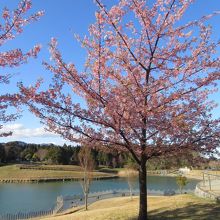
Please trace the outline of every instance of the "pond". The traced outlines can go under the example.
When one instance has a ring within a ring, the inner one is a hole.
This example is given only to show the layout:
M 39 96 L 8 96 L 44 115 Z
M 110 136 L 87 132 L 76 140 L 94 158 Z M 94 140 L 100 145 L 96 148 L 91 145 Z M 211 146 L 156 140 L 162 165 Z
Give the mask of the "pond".
M 58 182 L 36 183 L 27 183 L 17 184 L 13 183 L 7 184 L 0 184 L 0 214 L 8 213 L 27 212 L 43 210 L 47 210 L 55 206 L 57 196 L 64 195 L 62 196 L 80 194 L 82 191 L 81 186 L 79 182 L 75 181 L 76 182 Z M 174 177 L 156 176 L 148 176 L 148 190 L 160 190 L 164 191 L 169 189 L 174 190 L 179 190 Z M 96 192 L 105 190 L 118 189 L 128 189 L 128 184 L 126 178 L 117 178 L 115 179 L 101 180 L 93 181 L 91 187 L 91 192 Z M 189 180 L 189 182 L 185 188 L 188 189 L 194 190 L 196 185 L 199 182 L 196 180 Z M 135 188 L 138 188 L 138 183 L 136 180 Z

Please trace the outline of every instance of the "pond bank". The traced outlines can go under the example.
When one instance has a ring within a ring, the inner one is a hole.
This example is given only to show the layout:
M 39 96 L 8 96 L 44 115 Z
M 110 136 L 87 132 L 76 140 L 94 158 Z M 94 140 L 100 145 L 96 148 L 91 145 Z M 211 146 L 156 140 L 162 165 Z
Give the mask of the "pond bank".
M 38 166 L 16 165 L 8 165 L 6 166 L 0 167 L 0 183 L 38 183 L 42 182 L 71 181 L 77 181 L 82 179 L 83 177 L 81 168 L 79 166 L 69 165 L 44 165 Z M 121 177 L 127 177 L 127 173 L 126 169 L 115 170 L 109 168 L 107 169 L 103 169 L 95 170 L 93 175 L 95 180 L 109 179 Z M 177 169 L 175 170 L 148 170 L 146 175 L 153 176 L 175 177 L 180 174 Z M 183 175 L 190 179 L 202 180 L 202 174 L 203 170 L 191 170 L 189 173 Z M 136 171 L 136 176 L 138 176 L 138 172 Z
M 45 182 L 66 181 L 77 181 L 82 179 L 83 177 L 82 171 L 80 167 L 78 166 L 47 166 L 45 165 L 40 167 L 38 166 L 32 167 L 26 166 L 25 168 L 17 165 L 9 165 L 1 167 L 0 168 L 0 183 L 36 183 Z M 98 180 L 116 178 L 118 177 L 116 173 L 113 173 L 101 172 L 98 170 L 93 171 L 93 176 L 94 180 Z
M 55 182 L 64 181 L 62 182 L 69 181 L 78 181 L 83 179 L 79 177 L 56 177 L 48 178 L 42 177 L 44 178 L 36 178 L 18 179 L 0 179 L 0 183 L 33 183 L 50 182 Z M 112 175 L 110 176 L 102 176 L 94 177 L 93 180 L 102 180 L 118 178 L 120 177 L 117 175 Z

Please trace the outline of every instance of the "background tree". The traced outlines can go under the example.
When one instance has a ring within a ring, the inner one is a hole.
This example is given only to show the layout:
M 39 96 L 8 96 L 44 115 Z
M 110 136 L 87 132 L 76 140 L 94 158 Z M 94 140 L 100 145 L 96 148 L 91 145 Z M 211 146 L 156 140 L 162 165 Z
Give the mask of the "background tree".
M 93 177 L 93 172 L 95 164 L 91 153 L 91 149 L 85 146 L 82 146 L 78 155 L 79 156 L 80 166 L 82 167 L 83 171 L 83 179 L 81 182 L 82 187 L 84 195 L 85 205 L 85 210 L 89 209 L 88 208 L 88 196 L 90 189 L 91 182 Z
M 89 146 L 104 150 L 116 150 L 122 152 L 129 152 L 139 166 L 139 183 L 140 189 L 139 220 L 147 219 L 147 197 L 146 163 L 151 158 L 169 154 L 178 155 L 189 149 L 206 154 L 214 153 L 219 143 L 220 132 L 218 119 L 213 119 L 211 113 L 216 105 L 207 98 L 215 91 L 216 82 L 220 77 L 220 60 L 216 53 L 220 43 L 211 41 L 211 27 L 206 23 L 213 15 L 204 16 L 200 19 L 183 24 L 180 20 L 188 7 L 192 4 L 193 0 L 156 0 L 151 5 L 148 1 L 132 0 L 120 0 L 110 8 L 104 6 L 100 0 L 96 0 L 98 7 L 96 14 L 96 22 L 89 27 L 89 35 L 83 38 L 77 37 L 87 52 L 87 58 L 84 71 L 78 71 L 73 63 L 66 63 L 57 47 L 57 40 L 53 38 L 50 44 L 50 50 L 53 64 L 45 63 L 46 68 L 54 73 L 53 81 L 48 90 L 42 91 L 40 87 L 43 81 L 38 81 L 33 87 L 26 87 L 20 84 L 20 90 L 23 95 L 21 100 L 27 104 L 32 112 L 52 131 L 73 142 L 80 142 Z M 83 105 L 77 102 L 73 93 L 83 100 Z
M 0 164 L 4 162 L 5 160 L 5 150 L 3 145 L 1 143 L 0 146 Z
M 39 148 L 35 154 L 39 159 L 40 162 L 41 160 L 41 162 L 47 159 L 44 158 L 46 158 L 48 150 L 46 149 L 48 148 L 41 147 L 43 148 Z
M 40 159 L 36 153 L 34 153 L 31 159 L 32 161 L 36 162 L 40 161 Z
M 73 149 L 69 146 L 65 145 L 59 149 L 61 150 L 62 162 L 60 163 L 65 164 L 69 164 L 73 153 L 72 150 Z
M 75 147 L 74 148 L 73 153 L 71 157 L 71 163 L 75 165 L 78 165 L 79 163 L 79 159 L 78 154 L 80 150 L 80 148 L 81 147 L 77 146 Z
M 37 150 L 38 149 L 34 146 L 29 146 L 31 147 L 26 147 L 21 153 L 21 159 L 24 160 L 30 161 Z
M 55 145 L 51 144 L 50 148 L 49 148 L 45 158 L 46 159 L 48 163 L 53 164 L 63 164 L 63 161 L 65 165 L 66 164 L 66 160 L 65 156 L 63 152 L 64 152 L 62 148 L 58 146 L 53 146 Z
M 186 177 L 181 175 L 180 175 L 176 177 L 176 182 L 179 188 L 181 195 L 182 193 L 183 188 L 187 185 L 188 181 Z
M 112 160 L 112 167 L 115 168 L 117 167 L 117 164 L 116 157 L 113 157 Z
M 0 27 L 0 48 L 10 40 L 14 39 L 18 34 L 22 33 L 24 26 L 33 21 L 38 20 L 40 16 L 44 13 L 41 11 L 28 17 L 24 15 L 31 9 L 32 4 L 30 0 L 22 0 L 18 5 L 17 9 L 10 12 L 6 7 L 2 9 Z M 10 67 L 14 67 L 27 62 L 29 57 L 36 57 L 36 56 L 40 49 L 39 44 L 31 50 L 24 54 L 21 49 L 18 48 L 7 51 L 2 51 L 1 49 L 0 56 L 0 68 Z M 17 96 L 14 94 L 4 94 L 0 93 L 0 123 L 5 123 L 15 119 L 19 116 L 16 114 L 7 114 L 8 106 L 13 106 L 17 107 Z M 11 76 L 10 74 L 3 74 L 1 71 L 0 76 L 0 86 L 9 83 Z M 5 133 L 0 131 L 0 137 L 11 135 L 11 132 Z M 2 129 L 2 125 L 0 125 L 0 129 Z
M 185 153 L 186 154 L 178 155 L 178 157 L 174 157 L 171 155 L 163 155 L 159 157 L 150 159 L 147 164 L 147 168 L 150 170 L 166 170 L 164 169 L 171 170 L 177 170 L 182 167 L 189 167 L 198 168 L 202 166 L 200 165 L 207 163 L 207 159 L 197 152 L 189 150 L 186 150 Z
M 209 168 L 213 170 L 220 170 L 220 159 L 212 158 L 210 158 L 210 160 L 208 164 Z
M 53 164 L 70 164 L 79 165 L 79 160 L 78 155 L 81 148 L 80 146 L 75 146 L 65 145 L 61 146 L 52 144 L 35 144 L 15 141 L 13 142 L 9 142 L 0 144 L 0 161 L 4 163 L 5 162 L 9 162 L 24 161 L 28 162 L 32 161 L 36 161 Z M 119 157 L 120 155 L 114 153 L 102 152 L 102 155 L 110 154 L 110 157 L 106 156 L 99 157 L 100 151 L 95 149 L 91 149 L 91 154 L 94 160 L 95 169 L 98 168 L 99 160 L 101 160 L 101 164 L 112 164 L 112 166 L 114 162 L 115 167 L 123 167 L 127 160 L 127 153 L 123 157 Z M 103 168 L 101 169 L 107 171 L 111 171 L 111 170 Z M 112 171 L 115 172 L 117 171 Z

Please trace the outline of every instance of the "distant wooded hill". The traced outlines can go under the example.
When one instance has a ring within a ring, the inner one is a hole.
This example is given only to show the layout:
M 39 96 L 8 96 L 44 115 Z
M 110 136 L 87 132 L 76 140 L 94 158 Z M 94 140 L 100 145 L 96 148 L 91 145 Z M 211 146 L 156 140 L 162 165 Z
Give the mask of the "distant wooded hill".
M 63 146 L 56 145 L 52 144 L 33 144 L 22 142 L 16 141 L 14 142 L 0 143 L 0 163 L 27 162 L 40 162 L 50 164 L 72 164 L 77 165 L 79 164 L 78 153 L 80 149 L 80 146 L 72 146 L 64 144 Z M 128 154 L 120 154 L 116 152 L 111 153 L 107 153 L 95 150 L 92 150 L 92 155 L 97 164 L 95 165 L 102 165 L 112 167 L 123 167 L 128 159 Z

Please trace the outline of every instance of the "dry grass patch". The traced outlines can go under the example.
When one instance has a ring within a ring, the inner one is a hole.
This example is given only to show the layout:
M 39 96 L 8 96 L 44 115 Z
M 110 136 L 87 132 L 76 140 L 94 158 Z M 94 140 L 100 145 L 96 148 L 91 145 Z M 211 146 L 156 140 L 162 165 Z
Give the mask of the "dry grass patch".
M 125 169 L 118 171 L 118 176 L 121 177 L 128 177 L 128 172 L 130 171 L 128 171 Z M 136 176 L 138 176 L 138 171 L 132 170 L 131 172 L 130 170 L 131 175 Z
M 188 174 L 184 175 L 188 178 L 193 178 L 201 180 L 203 179 L 203 174 L 204 170 L 191 170 Z M 207 173 L 215 175 L 219 175 L 220 177 L 220 171 L 216 171 L 210 170 L 211 171 L 207 171 Z
M 20 169 L 19 166 L 15 165 L 7 165 L 9 166 L 4 166 L 0 167 L 0 180 L 3 179 L 8 179 L 15 180 L 13 179 L 24 180 L 33 179 L 54 178 L 61 179 L 67 177 L 78 178 L 82 178 L 82 172 L 79 166 L 73 166 L 71 167 L 75 169 L 73 170 L 48 170 L 26 169 Z M 106 173 L 100 172 L 94 172 L 94 177 L 107 176 L 111 176 L 111 175 Z M 62 167 L 60 166 L 53 166 L 55 167 Z M 70 169 L 71 166 L 66 167 Z M 62 166 L 63 169 L 66 166 Z M 47 166 L 49 167 L 47 168 L 52 167 L 52 166 Z

